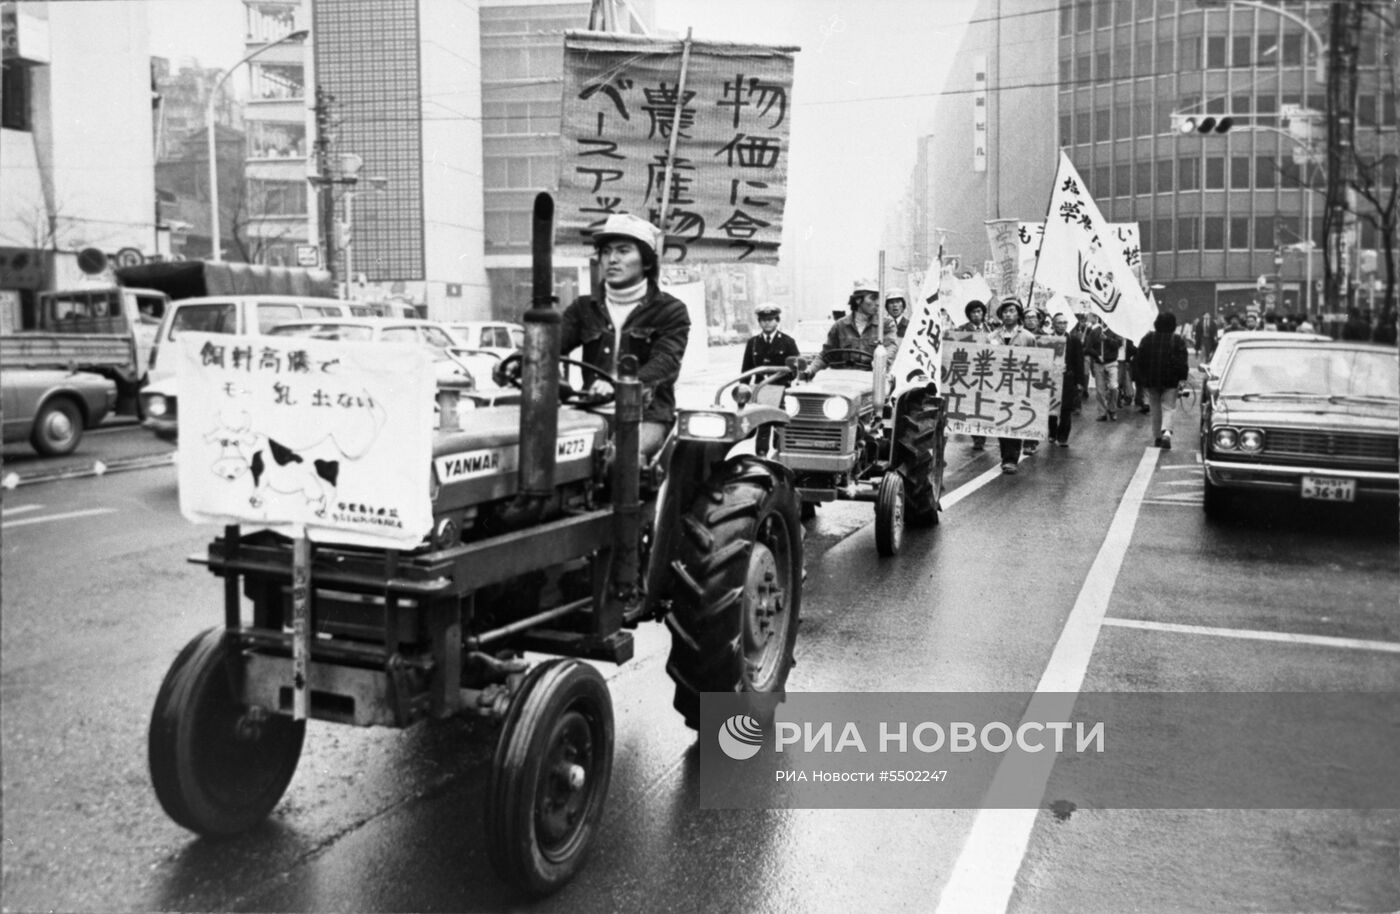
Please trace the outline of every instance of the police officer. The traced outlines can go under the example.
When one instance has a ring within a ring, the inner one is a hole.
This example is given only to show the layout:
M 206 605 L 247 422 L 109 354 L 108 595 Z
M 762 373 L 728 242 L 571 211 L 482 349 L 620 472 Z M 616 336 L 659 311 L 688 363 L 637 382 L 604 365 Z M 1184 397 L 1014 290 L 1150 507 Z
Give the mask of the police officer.
M 747 342 L 742 359 L 741 373 L 755 368 L 769 366 L 783 367 L 788 357 L 799 356 L 799 348 L 794 338 L 778 329 L 781 312 L 779 306 L 770 302 L 758 305 L 755 312 L 761 331 Z

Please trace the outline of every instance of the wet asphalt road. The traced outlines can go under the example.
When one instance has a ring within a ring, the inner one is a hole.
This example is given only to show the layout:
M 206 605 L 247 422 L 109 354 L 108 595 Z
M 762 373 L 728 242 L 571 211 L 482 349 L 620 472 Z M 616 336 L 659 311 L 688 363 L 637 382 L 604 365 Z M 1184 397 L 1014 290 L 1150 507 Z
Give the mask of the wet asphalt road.
M 532 905 L 498 882 L 487 864 L 478 817 L 495 731 L 479 722 L 454 721 L 401 733 L 312 724 L 298 774 L 271 822 L 224 844 L 195 840 L 164 818 L 148 786 L 144 743 L 150 705 L 165 669 L 183 642 L 218 620 L 218 581 L 183 558 L 202 549 L 209 534 L 179 519 L 172 467 L 22 487 L 5 495 L 0 734 L 4 743 L 4 910 L 501 911 L 935 910 L 955 880 L 1015 911 L 1395 910 L 1400 907 L 1400 812 L 1080 810 L 1067 817 L 1031 812 L 1022 853 L 1008 859 L 979 857 L 973 838 L 992 819 L 973 810 L 700 810 L 694 737 L 671 710 L 664 627 L 643 626 L 634 662 L 607 669 L 617 722 L 616 762 L 603 831 L 580 878 L 553 898 Z M 1185 441 L 1144 468 L 1145 416 L 1114 424 L 1081 423 L 1069 450 L 1042 450 L 1014 477 L 984 475 L 994 461 L 953 438 L 948 489 L 957 498 L 938 529 L 913 533 L 896 559 L 877 559 L 866 505 L 828 505 L 808 532 L 804 614 L 792 691 L 1034 690 L 1058 655 L 1057 644 L 1088 586 L 1112 585 L 1083 673 L 1084 690 L 1396 690 L 1400 683 L 1400 580 L 1394 510 L 1300 511 L 1288 503 L 1256 507 L 1235 523 L 1208 525 L 1201 514 L 1195 454 Z M 1143 472 L 1147 480 L 1113 581 L 1094 580 L 1107 532 Z M 1257 640 L 1260 631 L 1350 639 L 1357 645 Z

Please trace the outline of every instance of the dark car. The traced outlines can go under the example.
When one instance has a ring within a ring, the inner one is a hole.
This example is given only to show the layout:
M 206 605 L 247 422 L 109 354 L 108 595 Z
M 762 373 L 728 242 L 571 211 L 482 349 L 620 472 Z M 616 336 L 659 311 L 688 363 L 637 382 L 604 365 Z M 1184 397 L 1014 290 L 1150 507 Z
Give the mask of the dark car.
M 7 442 L 28 440 L 38 453 L 47 456 L 67 455 L 76 449 L 85 429 L 95 427 L 115 408 L 118 394 L 115 382 L 96 374 L 42 369 L 35 370 L 16 369 L 0 372 L 0 387 L 3 391 L 3 440 Z
M 1202 406 L 1201 450 L 1204 466 L 1204 508 L 1209 517 L 1223 516 L 1235 496 L 1250 492 L 1276 492 L 1310 501 L 1345 502 L 1372 499 L 1396 500 L 1400 492 L 1400 365 L 1395 348 L 1364 343 L 1295 341 L 1277 334 L 1274 339 L 1241 342 L 1220 369 L 1219 377 Z

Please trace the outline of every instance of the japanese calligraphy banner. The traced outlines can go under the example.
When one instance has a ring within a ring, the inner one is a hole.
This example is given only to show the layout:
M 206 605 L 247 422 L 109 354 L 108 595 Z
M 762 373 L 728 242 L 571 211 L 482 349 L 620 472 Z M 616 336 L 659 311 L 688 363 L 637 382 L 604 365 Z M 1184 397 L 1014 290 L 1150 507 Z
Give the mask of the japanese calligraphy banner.
M 972 333 L 954 332 L 944 335 L 941 391 L 948 403 L 948 432 L 962 434 L 1040 440 L 1047 438 L 1052 392 L 1059 387 L 1059 376 L 1054 374 L 1054 348 L 1037 346 L 1008 346 L 985 342 Z
M 665 262 L 777 262 L 785 203 L 794 58 L 797 48 L 691 41 L 682 90 L 680 86 L 684 42 L 610 33 L 570 31 L 565 36 L 561 172 L 557 207 L 560 245 L 585 245 L 610 214 L 627 211 L 660 225 L 670 141 L 678 107 L 677 145 L 671 171 Z
M 1038 285 L 1034 291 L 1035 301 L 1031 303 L 1032 281 L 1044 231 L 1044 222 L 1018 222 L 1017 243 L 1018 247 L 1017 298 L 1023 302 L 1043 309 L 1050 296 L 1050 290 Z
M 1019 222 L 1013 218 L 985 221 L 988 240 L 992 255 L 991 267 L 984 273 L 1000 298 L 1021 297 L 1018 288 L 1019 252 L 1018 234 Z
M 913 298 L 907 331 L 901 340 L 891 369 L 895 382 L 896 395 L 912 387 L 930 384 L 937 386 L 940 374 L 942 339 L 944 332 L 952 323 L 939 295 L 941 276 L 931 271 L 925 279 L 921 292 Z
M 313 540 L 386 548 L 415 548 L 432 529 L 430 494 L 436 382 L 428 353 L 418 346 L 339 342 L 293 337 L 256 337 L 187 333 L 180 336 L 178 481 L 182 514 L 195 523 L 245 523 L 290 528 L 293 535 L 304 527 Z
M 1138 283 L 1110 223 L 1105 220 L 1067 155 L 1061 152 L 1034 281 L 1064 295 L 1086 301 L 1113 331 L 1130 340 L 1137 340 L 1151 330 L 1157 312 Z

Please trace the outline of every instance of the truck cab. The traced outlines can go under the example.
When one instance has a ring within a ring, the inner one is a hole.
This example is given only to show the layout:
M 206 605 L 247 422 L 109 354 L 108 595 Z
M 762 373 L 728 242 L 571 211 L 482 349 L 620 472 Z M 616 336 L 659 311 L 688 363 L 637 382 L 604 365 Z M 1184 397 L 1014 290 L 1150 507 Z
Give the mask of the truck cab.
M 150 289 L 109 286 L 41 292 L 39 296 L 38 328 L 49 333 L 103 335 L 132 335 L 135 344 L 137 373 L 149 362 L 159 326 L 171 301 L 165 293 Z

